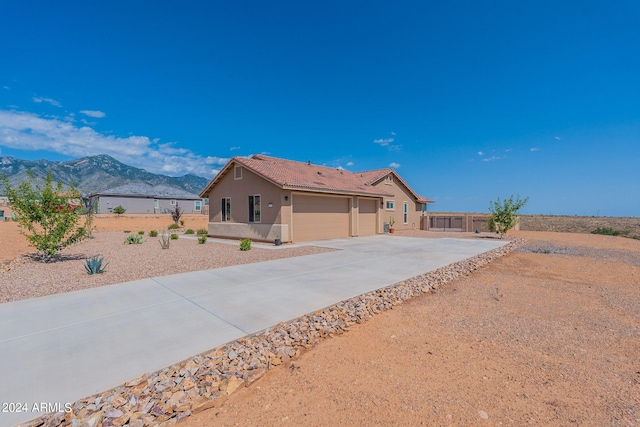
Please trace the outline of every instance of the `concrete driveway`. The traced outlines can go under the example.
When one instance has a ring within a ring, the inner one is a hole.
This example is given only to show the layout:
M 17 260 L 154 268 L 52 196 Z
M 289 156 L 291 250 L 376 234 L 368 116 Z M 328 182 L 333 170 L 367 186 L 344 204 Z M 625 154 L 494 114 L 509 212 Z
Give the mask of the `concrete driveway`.
M 34 404 L 61 405 L 114 387 L 145 373 L 154 371 L 265 328 L 336 303 L 499 247 L 507 242 L 492 240 L 433 239 L 386 236 L 385 235 L 315 242 L 316 246 L 335 248 L 335 252 L 153 278 L 0 305 L 0 404 L 26 404 L 27 412 L 4 411 L 0 406 L 0 426 L 10 426 L 43 415 L 32 411 Z

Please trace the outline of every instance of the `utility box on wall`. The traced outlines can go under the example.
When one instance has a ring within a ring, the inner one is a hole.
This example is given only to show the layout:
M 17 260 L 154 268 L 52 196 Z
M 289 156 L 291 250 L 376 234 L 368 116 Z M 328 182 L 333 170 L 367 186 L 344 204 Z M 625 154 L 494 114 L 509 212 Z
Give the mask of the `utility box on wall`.
M 385 233 L 389 233 L 389 229 L 390 229 L 389 223 L 385 222 L 383 225 L 383 232 Z

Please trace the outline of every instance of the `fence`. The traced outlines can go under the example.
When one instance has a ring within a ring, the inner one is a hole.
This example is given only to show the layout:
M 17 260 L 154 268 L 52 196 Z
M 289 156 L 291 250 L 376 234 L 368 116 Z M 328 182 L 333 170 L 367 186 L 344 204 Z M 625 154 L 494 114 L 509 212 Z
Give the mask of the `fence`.
M 421 225 L 421 230 L 442 231 L 473 232 L 477 230 L 484 232 L 488 232 L 489 230 L 487 220 L 489 214 L 445 214 L 441 215 L 435 214 L 431 214 L 422 218 Z

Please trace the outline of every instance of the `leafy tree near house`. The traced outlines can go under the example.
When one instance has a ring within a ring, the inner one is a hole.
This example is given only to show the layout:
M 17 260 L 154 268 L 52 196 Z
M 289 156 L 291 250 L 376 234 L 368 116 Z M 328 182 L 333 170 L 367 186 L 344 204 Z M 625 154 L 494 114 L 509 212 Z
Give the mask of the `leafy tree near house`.
M 113 212 L 117 214 L 118 217 L 126 212 L 126 210 L 123 206 L 119 205 L 114 208 L 113 207 Z
M 507 231 L 513 228 L 518 222 L 518 212 L 528 201 L 528 196 L 524 199 L 520 199 L 519 195 L 514 198 L 512 194 L 510 197 L 501 201 L 499 197 L 497 201 L 490 201 L 490 205 L 489 210 L 491 214 L 488 218 L 488 225 L 490 230 L 498 233 L 501 240 Z
M 13 210 L 17 215 L 17 219 L 21 232 L 40 254 L 44 262 L 48 261 L 66 246 L 86 238 L 88 234 L 85 227 L 78 227 L 84 209 L 80 202 L 81 198 L 80 192 L 73 185 L 63 193 L 62 183 L 53 184 L 53 175 L 50 173 L 46 176 L 44 186 L 33 185 L 33 174 L 28 174 L 28 179 L 14 188 L 6 176 L 2 176 L 3 184 Z
M 175 224 L 178 224 L 183 214 L 183 209 L 179 207 L 178 203 L 176 202 L 175 206 L 170 211 L 170 213 L 171 217 Z

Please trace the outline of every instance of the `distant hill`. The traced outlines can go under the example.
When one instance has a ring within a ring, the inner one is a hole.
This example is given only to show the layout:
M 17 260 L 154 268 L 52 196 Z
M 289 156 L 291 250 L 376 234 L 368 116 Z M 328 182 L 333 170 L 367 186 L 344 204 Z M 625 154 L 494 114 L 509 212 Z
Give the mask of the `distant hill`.
M 98 192 L 131 183 L 144 183 L 152 185 L 161 185 L 178 188 L 194 194 L 199 194 L 208 183 L 208 179 L 191 174 L 180 177 L 172 177 L 151 173 L 141 169 L 126 165 L 107 155 L 96 155 L 63 162 L 43 160 L 34 161 L 17 159 L 9 156 L 0 157 L 0 173 L 7 176 L 11 184 L 15 186 L 27 178 L 27 171 L 32 171 L 36 182 L 43 183 L 48 171 L 52 171 L 54 181 L 59 181 L 68 186 L 73 182 L 78 190 L 87 193 Z M 4 187 L 0 184 L 0 194 L 4 194 Z

